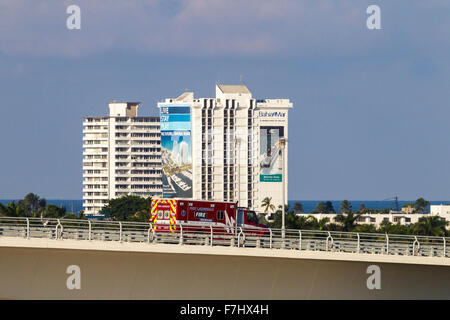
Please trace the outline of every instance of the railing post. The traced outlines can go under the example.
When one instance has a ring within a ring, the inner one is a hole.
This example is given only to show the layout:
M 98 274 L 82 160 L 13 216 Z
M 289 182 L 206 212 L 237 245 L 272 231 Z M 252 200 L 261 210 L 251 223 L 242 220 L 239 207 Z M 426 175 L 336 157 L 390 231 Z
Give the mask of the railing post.
M 120 227 L 119 234 L 119 242 L 122 242 L 122 222 L 119 221 L 119 229 Z
M 360 253 L 360 235 L 361 234 L 357 233 L 357 253 Z
M 413 256 L 415 256 L 416 254 L 416 243 L 417 245 L 417 254 L 419 253 L 420 248 L 420 244 L 417 239 L 417 236 L 414 236 L 415 239 L 413 245 Z
M 91 238 L 91 232 L 92 228 L 91 226 L 91 222 L 92 221 L 88 220 L 88 225 L 89 225 L 88 229 L 89 227 L 88 234 L 88 239 L 90 242 Z
M 272 229 L 270 228 L 269 227 L 270 237 L 270 249 L 272 249 L 272 237 L 273 237 L 272 233 Z
M 302 233 L 300 229 L 299 231 L 299 249 L 301 252 L 302 248 Z
M 58 222 L 55 228 L 55 235 L 56 239 L 59 239 L 58 230 L 60 226 L 61 228 L 61 236 L 62 238 L 63 227 L 60 222 L 60 219 L 57 219 L 57 223 Z
M 26 218 L 27 223 L 26 236 L 28 240 L 30 236 L 30 227 L 29 218 Z
M 237 238 L 238 242 L 238 247 L 240 247 L 240 239 L 241 235 L 243 232 L 242 231 L 242 227 L 239 227 L 240 231 L 238 235 L 238 240 Z
M 183 244 L 183 228 L 182 224 L 178 225 L 180 226 L 180 237 L 179 244 Z
M 156 227 L 156 226 L 152 228 L 153 242 L 154 244 L 157 243 L 156 230 L 155 231 Z
M 147 243 L 150 243 L 150 233 L 152 228 L 152 224 L 150 222 L 149 224 L 149 228 L 147 234 L 148 232 L 147 237 Z
M 214 245 L 213 244 L 213 229 L 211 225 L 210 227 L 210 246 Z
M 331 245 L 333 241 L 333 239 L 330 232 L 328 230 L 328 236 L 326 240 L 326 251 L 330 250 L 329 249 L 329 242 L 331 239 Z
M 389 255 L 389 237 L 387 233 L 386 234 L 386 254 Z
M 444 236 L 443 238 L 443 256 L 445 259 L 446 255 L 446 240 Z

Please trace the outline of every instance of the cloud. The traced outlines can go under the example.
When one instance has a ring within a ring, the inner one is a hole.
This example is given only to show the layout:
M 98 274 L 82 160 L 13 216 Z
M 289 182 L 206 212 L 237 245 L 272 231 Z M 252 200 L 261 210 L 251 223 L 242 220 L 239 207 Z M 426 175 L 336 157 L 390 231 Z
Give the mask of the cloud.
M 391 47 L 396 48 L 399 42 L 405 47 L 416 50 L 420 47 L 414 37 L 415 29 L 405 12 L 448 12 L 448 5 L 438 1 L 430 0 L 425 10 L 419 2 L 405 2 L 405 7 L 382 1 L 383 30 L 371 34 L 365 27 L 367 1 L 299 0 L 130 0 L 125 1 L 103 0 L 52 1 L 48 0 L 3 0 L 0 5 L 0 52 L 16 55 L 75 57 L 111 50 L 130 51 L 146 54 L 165 54 L 202 57 L 215 56 L 295 56 L 302 57 L 332 54 L 336 55 L 357 54 L 362 55 L 378 50 L 385 50 Z M 448 48 L 450 40 L 440 41 L 439 32 L 449 34 L 450 22 L 446 13 L 431 18 L 428 14 L 421 23 L 419 32 L 431 47 L 439 45 Z M 81 7 L 81 30 L 67 30 L 66 25 L 66 7 L 75 3 Z

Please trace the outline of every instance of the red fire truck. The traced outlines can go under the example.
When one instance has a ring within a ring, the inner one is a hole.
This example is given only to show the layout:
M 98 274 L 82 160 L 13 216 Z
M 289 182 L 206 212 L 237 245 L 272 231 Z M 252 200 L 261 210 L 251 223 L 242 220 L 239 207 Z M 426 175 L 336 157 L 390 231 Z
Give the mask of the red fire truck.
M 152 199 L 151 206 L 150 222 L 153 224 L 156 231 L 176 232 L 178 227 L 177 224 L 182 224 L 184 229 L 188 228 L 191 231 L 204 231 L 209 230 L 211 226 L 215 229 L 229 234 L 233 234 L 241 228 L 250 232 L 264 235 L 267 231 L 267 226 L 258 223 L 258 219 L 254 211 L 243 208 L 237 207 L 237 203 L 231 202 L 205 201 L 197 200 L 175 199 Z

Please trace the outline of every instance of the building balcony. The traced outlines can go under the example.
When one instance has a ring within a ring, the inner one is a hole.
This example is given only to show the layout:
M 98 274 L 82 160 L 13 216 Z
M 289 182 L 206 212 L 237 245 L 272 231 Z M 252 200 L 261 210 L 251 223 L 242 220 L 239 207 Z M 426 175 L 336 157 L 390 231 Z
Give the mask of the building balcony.
M 108 127 L 102 128 L 103 127 L 97 128 L 91 128 L 83 127 L 82 133 L 85 134 L 103 134 L 108 133 Z
M 83 207 L 95 207 L 99 209 L 103 208 L 106 205 L 102 203 L 93 203 L 83 202 Z M 84 200 L 86 200 L 85 198 Z
M 115 128 L 115 131 L 118 133 L 126 133 L 128 134 L 130 130 L 128 126 L 123 127 L 125 128 Z
M 102 192 L 106 193 L 108 192 L 108 188 L 83 188 L 82 191 L 83 193 L 90 192 Z
M 107 165 L 108 164 L 108 160 L 106 159 L 89 159 L 85 157 L 83 158 L 84 162 L 100 163 L 103 164 Z
M 108 177 L 108 174 L 106 170 L 105 171 L 104 173 L 83 173 L 82 177 L 84 178 L 91 177 Z

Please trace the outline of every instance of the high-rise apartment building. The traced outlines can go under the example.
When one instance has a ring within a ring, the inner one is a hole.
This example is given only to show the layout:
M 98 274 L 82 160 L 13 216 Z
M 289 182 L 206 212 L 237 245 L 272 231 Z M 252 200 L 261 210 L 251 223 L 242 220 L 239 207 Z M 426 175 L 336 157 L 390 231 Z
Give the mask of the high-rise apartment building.
M 119 197 L 125 195 L 137 195 L 145 197 L 162 195 L 160 128 L 160 117 L 137 117 L 139 102 L 113 102 L 109 105 L 110 115 L 101 117 L 85 117 L 83 124 L 83 205 L 86 215 L 95 215 L 107 203 L 108 199 Z
M 245 85 L 216 85 L 216 98 L 205 98 L 195 99 L 193 92 L 186 92 L 176 98 L 169 98 L 159 103 L 161 122 L 161 140 L 163 171 L 163 197 L 174 197 L 223 201 L 238 201 L 239 205 L 261 211 L 261 202 L 266 197 L 271 197 L 273 204 L 277 207 L 287 200 L 288 144 L 288 110 L 292 108 L 292 103 L 287 99 L 270 99 L 258 100 L 253 98 L 251 93 Z

